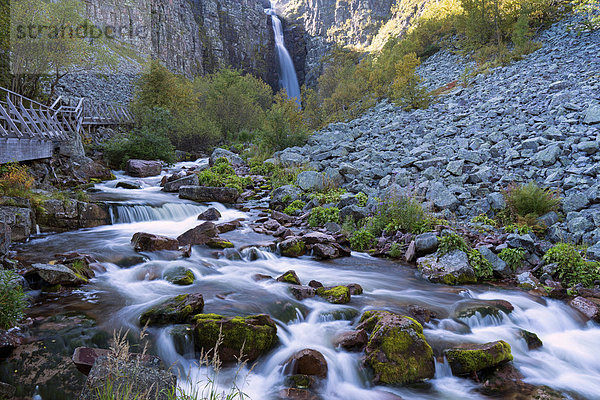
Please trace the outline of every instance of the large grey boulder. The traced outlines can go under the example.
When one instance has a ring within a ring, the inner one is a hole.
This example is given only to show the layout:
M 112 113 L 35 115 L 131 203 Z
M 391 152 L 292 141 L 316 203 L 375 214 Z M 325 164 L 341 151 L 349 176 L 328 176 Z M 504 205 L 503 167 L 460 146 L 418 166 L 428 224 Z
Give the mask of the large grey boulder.
M 179 190 L 179 198 L 202 202 L 235 203 L 239 197 L 239 193 L 235 188 L 219 187 L 193 186 L 182 186 Z
M 442 283 L 449 285 L 458 285 L 472 283 L 476 283 L 477 279 L 474 271 L 468 262 L 468 257 L 466 253 L 460 250 L 454 250 L 438 258 L 437 253 L 417 259 L 417 267 L 423 277 L 433 282 Z
M 279 160 L 282 166 L 287 167 L 299 167 L 309 162 L 308 158 L 298 153 L 290 151 L 283 151 L 279 156 Z
M 325 178 L 323 174 L 319 172 L 313 171 L 305 171 L 298 174 L 296 183 L 302 190 L 307 191 L 321 191 L 325 189 Z
M 438 246 L 438 238 L 434 232 L 428 232 L 415 236 L 415 249 L 418 255 L 423 255 L 432 253 L 436 251 Z
M 139 160 L 135 159 L 131 159 L 126 162 L 125 172 L 129 175 L 135 177 L 144 177 L 155 176 L 160 174 L 162 169 L 162 163 L 159 161 Z
M 583 123 L 589 125 L 596 124 L 600 123 L 600 106 L 598 105 L 592 105 L 590 106 L 589 106 L 585 113 Z
M 583 193 L 576 193 L 571 195 L 564 198 L 563 203 L 563 210 L 567 213 L 574 211 L 579 211 L 589 205 L 589 200 L 587 195 Z
M 177 192 L 183 186 L 198 186 L 199 184 L 198 176 L 195 174 L 191 174 L 193 175 L 186 176 L 176 180 L 168 182 L 163 186 L 163 191 L 168 192 Z
M 555 163 L 562 151 L 558 145 L 551 145 L 546 148 L 540 151 L 534 156 L 533 160 L 536 165 L 541 166 L 549 166 Z
M 449 191 L 446 186 L 439 182 L 434 182 L 429 188 L 426 195 L 426 199 L 432 202 L 438 208 L 443 210 L 447 209 L 451 211 L 455 211 L 459 207 L 459 202 L 455 195 Z
M 179 244 L 177 240 L 169 237 L 154 234 L 139 232 L 133 235 L 131 242 L 136 252 L 137 251 L 150 251 L 173 250 L 178 250 Z
M 240 157 L 236 154 L 230 151 L 220 148 L 216 148 L 213 152 L 210 157 L 209 162 L 211 166 L 220 158 L 224 158 L 228 160 L 229 164 L 234 167 L 239 166 L 245 166 L 246 162 Z
M 53 265 L 49 264 L 33 264 L 32 266 L 36 273 L 46 282 L 51 285 L 76 285 L 85 283 L 86 279 L 78 275 L 66 266 L 61 264 L 57 264 Z
M 286 185 L 280 187 L 276 189 L 271 193 L 270 208 L 275 209 L 280 209 L 285 208 L 289 204 L 294 201 L 299 199 L 302 194 L 302 190 L 295 186 L 291 185 Z
M 510 267 L 508 266 L 506 262 L 501 259 L 488 248 L 483 246 L 478 248 L 479 251 L 485 259 L 487 259 L 491 264 L 494 272 L 502 277 L 507 277 L 511 275 L 512 271 Z

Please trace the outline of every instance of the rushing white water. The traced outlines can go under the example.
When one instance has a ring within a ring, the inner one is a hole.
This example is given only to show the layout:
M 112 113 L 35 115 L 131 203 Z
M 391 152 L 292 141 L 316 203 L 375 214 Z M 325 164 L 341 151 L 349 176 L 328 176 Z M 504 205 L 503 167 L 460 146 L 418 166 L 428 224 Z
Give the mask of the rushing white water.
M 369 309 L 383 309 L 399 312 L 408 305 L 419 305 L 435 311 L 441 317 L 424 325 L 424 334 L 438 355 L 443 348 L 461 343 L 504 340 L 511 345 L 515 365 L 529 383 L 554 388 L 575 399 L 595 399 L 600 391 L 600 326 L 592 322 L 584 322 L 579 314 L 563 302 L 533 297 L 519 291 L 473 286 L 458 293 L 442 285 L 434 285 L 416 278 L 413 269 L 362 254 L 329 262 L 318 262 L 306 257 L 297 259 L 281 258 L 258 245 L 240 250 L 240 257 L 229 259 L 196 245 L 190 258 L 182 258 L 177 252 L 135 253 L 130 244 L 131 235 L 141 231 L 175 237 L 198 224 L 196 214 L 208 206 L 184 202 L 173 194 L 162 193 L 152 186 L 160 181 L 156 177 L 142 180 L 142 189 L 115 189 L 116 182 L 101 184 L 99 196 L 108 196 L 113 203 L 125 198 L 115 211 L 130 210 L 129 222 L 38 238 L 24 245 L 32 256 L 75 250 L 92 255 L 101 261 L 106 270 L 78 292 L 82 299 L 101 311 L 99 325 L 137 330 L 139 316 L 146 309 L 169 297 L 184 293 L 202 293 L 205 300 L 205 312 L 232 315 L 270 314 L 277 322 L 279 345 L 259 360 L 255 366 L 225 367 L 217 377 L 212 369 L 197 364 L 192 342 L 185 344 L 183 352 L 169 333 L 172 327 L 150 329 L 156 351 L 167 365 L 172 365 L 179 374 L 179 386 L 188 393 L 203 389 L 208 377 L 226 393 L 234 382 L 253 400 L 278 398 L 278 392 L 285 387 L 285 363 L 296 351 L 309 348 L 323 353 L 328 365 L 328 376 L 315 388 L 321 398 L 329 400 L 368 400 L 390 399 L 391 393 L 406 399 L 486 399 L 477 390 L 479 386 L 471 380 L 453 376 L 446 360 L 436 361 L 436 376 L 425 385 L 410 387 L 387 387 L 370 385 L 368 373 L 361 363 L 362 353 L 351 353 L 335 347 L 332 339 L 339 333 L 353 329 L 360 314 Z M 363 295 L 353 297 L 348 305 L 334 305 L 317 298 L 298 301 L 289 293 L 287 285 L 273 280 L 254 281 L 254 274 L 277 276 L 291 269 L 295 270 L 303 283 L 315 279 L 326 285 L 357 283 L 364 287 Z M 505 299 L 515 306 L 513 313 L 463 318 L 453 317 L 455 308 L 466 301 Z M 267 242 L 273 238 L 254 233 L 246 226 L 222 236 L 239 246 Z M 164 271 L 175 266 L 189 268 L 197 279 L 192 286 L 176 286 L 163 279 Z M 251 219 L 253 215 L 212 203 L 223 214 L 218 223 L 241 218 Z M 530 351 L 520 335 L 520 329 L 536 333 L 543 342 L 543 347 Z M 150 208 L 159 214 L 151 215 Z
M 271 8 L 265 10 L 265 13 L 271 16 L 272 23 L 274 34 L 276 50 L 279 62 L 279 67 L 280 87 L 286 90 L 288 97 L 295 100 L 300 107 L 301 99 L 300 89 L 294 65 L 291 57 L 285 45 L 283 30 L 281 21 L 277 15 L 273 1 L 271 1 Z

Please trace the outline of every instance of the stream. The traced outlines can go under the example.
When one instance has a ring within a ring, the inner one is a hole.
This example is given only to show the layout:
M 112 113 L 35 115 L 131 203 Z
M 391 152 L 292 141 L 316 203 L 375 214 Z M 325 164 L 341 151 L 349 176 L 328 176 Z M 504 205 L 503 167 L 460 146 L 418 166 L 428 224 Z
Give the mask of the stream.
M 256 207 L 267 206 L 266 199 L 248 204 L 250 211 L 244 212 L 215 203 L 203 204 L 182 200 L 175 194 L 161 192 L 159 185 L 162 176 L 140 179 L 128 177 L 117 171 L 117 180 L 97 184 L 91 199 L 110 203 L 113 225 L 58 234 L 41 235 L 18 247 L 18 252 L 32 262 L 47 262 L 53 254 L 74 251 L 90 255 L 100 261 L 104 269 L 87 285 L 74 292 L 72 300 L 64 299 L 66 305 L 37 303 L 32 312 L 60 312 L 60 308 L 82 310 L 96 321 L 97 326 L 109 332 L 123 328 L 139 333 L 138 318 L 145 309 L 165 299 L 184 293 L 202 292 L 205 302 L 204 312 L 231 315 L 269 314 L 278 324 L 279 345 L 253 366 L 227 367 L 220 372 L 217 383 L 226 390 L 234 379 L 251 400 L 277 398 L 278 392 L 285 387 L 284 363 L 297 351 L 308 347 L 324 354 L 329 369 L 328 376 L 316 390 L 323 399 L 340 400 L 384 399 L 390 393 L 409 399 L 485 399 L 473 381 L 452 376 L 448 364 L 438 357 L 435 378 L 423 384 L 406 387 L 371 386 L 367 371 L 361 366 L 361 353 L 350 353 L 334 347 L 332 340 L 336 334 L 353 329 L 355 320 L 367 309 L 384 309 L 395 312 L 409 305 L 419 305 L 434 311 L 439 317 L 424 325 L 424 334 L 438 356 L 448 345 L 468 342 L 483 343 L 502 339 L 511 345 L 515 365 L 531 384 L 549 386 L 574 399 L 597 399 L 600 392 L 600 325 L 584 321 L 580 315 L 563 302 L 529 295 L 523 291 L 476 285 L 458 288 L 429 283 L 417 277 L 412 267 L 354 252 L 351 257 L 330 261 L 316 261 L 307 256 L 296 259 L 284 258 L 259 247 L 257 260 L 252 261 L 248 250 L 242 252 L 239 261 L 216 256 L 214 250 L 196 246 L 190 258 L 181 258 L 172 252 L 136 253 L 129 242 L 135 232 L 145 232 L 175 237 L 199 224 L 196 216 L 210 206 L 216 207 L 222 215 L 218 223 L 245 217 L 244 226 L 221 236 L 235 244 L 236 248 L 272 241 L 272 237 L 256 233 L 247 225 L 260 214 Z M 273 281 L 253 281 L 254 274 L 278 276 L 289 270 L 295 270 L 303 283 L 315 279 L 326 285 L 359 283 L 365 291 L 345 305 L 334 305 L 317 298 L 298 301 L 287 290 L 286 284 Z M 181 389 L 191 391 L 190 382 L 204 382 L 210 371 L 197 365 L 193 351 L 180 356 L 167 328 L 149 328 L 153 351 L 178 372 Z M 472 300 L 504 299 L 513 304 L 514 312 L 457 318 L 455 312 L 458 306 Z M 197 279 L 192 286 L 176 286 L 160 278 L 164 270 L 175 265 L 190 268 Z M 520 329 L 536 333 L 544 344 L 538 349 L 529 351 Z M 123 189 L 115 187 L 119 180 L 138 180 L 142 189 Z M 187 163 L 179 163 L 172 170 L 180 169 Z

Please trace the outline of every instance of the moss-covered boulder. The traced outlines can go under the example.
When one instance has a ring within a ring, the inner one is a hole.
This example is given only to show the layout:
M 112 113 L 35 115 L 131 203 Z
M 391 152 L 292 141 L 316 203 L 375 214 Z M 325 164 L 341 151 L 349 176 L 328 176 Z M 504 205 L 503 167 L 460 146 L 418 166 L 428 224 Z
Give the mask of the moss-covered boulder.
M 193 294 L 183 294 L 167 300 L 145 311 L 140 317 L 140 326 L 151 325 L 157 325 L 180 324 L 190 322 L 193 315 L 203 312 L 204 303 L 202 294 L 197 293 Z
M 423 328 L 418 322 L 411 318 L 385 311 L 368 311 L 362 315 L 358 329 L 363 329 L 370 334 L 365 351 L 364 363 L 374 371 L 373 383 L 378 384 L 403 385 L 417 382 L 433 377 L 435 372 L 433 351 L 423 335 Z
M 197 350 L 208 352 L 210 357 L 214 355 L 213 351 L 221 334 L 223 339 L 218 348 L 217 353 L 222 362 L 235 362 L 242 352 L 243 359 L 252 362 L 271 349 L 277 344 L 277 328 L 275 322 L 267 315 L 262 314 L 245 317 L 230 317 L 214 314 L 198 314 L 193 319 L 196 325 L 194 331 L 195 346 Z
M 316 290 L 316 294 L 331 303 L 336 304 L 344 304 L 349 303 L 351 299 L 350 290 L 347 286 L 337 286 L 335 287 L 321 287 Z
M 207 246 L 214 249 L 219 249 L 234 248 L 234 247 L 233 243 L 227 240 L 220 237 L 216 237 L 209 239 L 206 243 Z
M 455 348 L 445 350 L 445 354 L 452 370 L 453 374 L 458 375 L 467 375 L 479 371 L 495 367 L 513 360 L 510 345 L 503 340 L 482 344 L 463 344 Z
M 460 250 L 454 250 L 438 258 L 437 253 L 417 259 L 417 267 L 422 276 L 432 282 L 441 283 L 448 285 L 460 285 L 478 282 L 473 268 L 469 264 L 467 254 Z
M 278 283 L 279 282 L 288 283 L 294 285 L 302 285 L 302 284 L 299 278 L 294 270 L 289 270 L 277 278 Z
M 286 239 L 280 243 L 279 243 L 278 247 L 280 252 L 282 256 L 287 257 L 300 257 L 306 253 L 306 246 L 304 242 L 301 238 L 297 237 L 292 237 Z
M 195 278 L 194 274 L 191 270 L 181 266 L 177 266 L 172 268 L 167 269 L 163 274 L 163 278 L 167 281 L 176 285 L 180 285 L 184 286 L 186 285 L 190 285 L 194 282 Z

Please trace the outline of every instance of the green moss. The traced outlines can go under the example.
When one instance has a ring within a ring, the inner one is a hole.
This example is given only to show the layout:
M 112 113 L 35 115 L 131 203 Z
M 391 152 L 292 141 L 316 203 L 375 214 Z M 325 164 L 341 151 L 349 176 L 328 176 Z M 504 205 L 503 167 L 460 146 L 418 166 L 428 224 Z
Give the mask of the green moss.
M 328 302 L 336 304 L 345 304 L 349 302 L 351 298 L 350 293 L 348 287 L 344 286 L 338 286 L 331 288 L 327 288 L 321 287 L 316 290 L 317 295 L 327 300 Z
M 301 240 L 297 240 L 294 244 L 286 248 L 281 250 L 281 254 L 286 257 L 298 257 L 304 255 L 306 251 L 306 247 L 304 242 Z
M 234 248 L 234 246 L 232 242 L 219 238 L 213 238 L 207 242 L 206 245 L 211 248 L 216 249 Z
M 289 272 L 285 274 L 282 277 L 281 281 L 287 283 L 298 285 L 300 285 L 301 284 L 293 273 Z
M 314 378 L 310 376 L 306 375 L 297 374 L 288 377 L 288 384 L 292 387 L 296 388 L 305 389 L 310 388 L 314 383 Z
M 140 317 L 140 325 L 160 325 L 184 323 L 189 321 L 192 315 L 201 313 L 204 305 L 202 300 L 189 304 L 189 294 L 182 294 L 167 300 L 145 311 Z
M 467 374 L 496 366 L 505 362 L 512 361 L 513 357 L 511 353 L 511 346 L 503 340 L 483 345 L 476 345 L 463 348 L 449 349 L 445 351 L 446 356 L 451 366 L 453 373 L 459 375 Z

